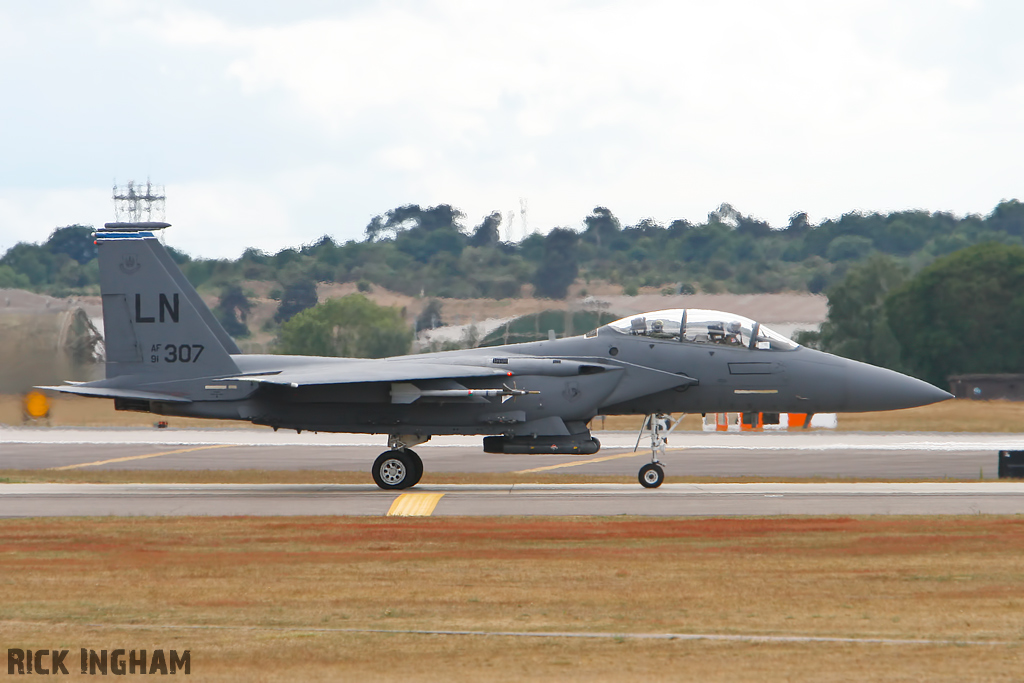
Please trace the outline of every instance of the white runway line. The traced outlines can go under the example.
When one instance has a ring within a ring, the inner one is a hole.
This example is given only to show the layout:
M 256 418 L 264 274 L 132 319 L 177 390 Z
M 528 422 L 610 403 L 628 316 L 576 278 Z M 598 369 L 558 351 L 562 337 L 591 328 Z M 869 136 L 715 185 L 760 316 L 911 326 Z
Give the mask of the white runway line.
M 0 621 L 0 625 L 69 626 L 115 629 L 184 630 L 223 630 L 261 632 L 413 635 L 452 636 L 481 636 L 527 638 L 612 639 L 687 641 L 707 640 L 715 641 L 765 643 L 876 644 L 887 645 L 944 646 L 1007 646 L 1020 644 L 1009 641 L 966 640 L 950 639 L 901 639 L 897 638 L 791 635 L 680 633 L 550 632 L 445 630 L 421 629 L 380 629 L 266 626 L 154 624 L 117 624 L 95 623 L 75 624 L 20 621 Z
M 774 451 L 781 450 L 814 451 L 858 450 L 955 452 L 994 450 L 1024 450 L 1024 434 L 956 433 L 874 433 L 852 432 L 766 433 L 725 433 L 679 432 L 672 435 L 670 449 L 717 449 Z M 0 430 L 0 444 L 139 444 L 165 446 L 210 445 L 295 446 L 337 446 L 386 448 L 386 436 L 378 435 L 274 431 L 261 429 L 101 429 L 16 427 L 2 426 Z M 447 447 L 482 449 L 482 436 L 436 436 L 416 449 Z M 604 449 L 633 449 L 636 442 L 636 432 L 595 432 Z M 649 450 L 642 439 L 640 452 Z

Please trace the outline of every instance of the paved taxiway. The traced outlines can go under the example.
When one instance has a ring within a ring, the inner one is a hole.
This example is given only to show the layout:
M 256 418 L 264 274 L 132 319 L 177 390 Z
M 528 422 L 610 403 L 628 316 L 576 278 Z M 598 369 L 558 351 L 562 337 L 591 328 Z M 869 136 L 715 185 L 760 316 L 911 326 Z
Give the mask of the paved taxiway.
M 743 434 L 686 432 L 674 434 L 663 461 L 669 476 L 843 477 L 867 479 L 995 479 L 998 450 L 1024 449 L 1024 434 L 897 434 L 828 432 Z M 0 469 L 132 469 L 233 470 L 238 469 L 367 471 L 374 458 L 384 449 L 382 436 L 272 432 L 268 430 L 46 429 L 0 428 Z M 598 434 L 604 448 L 593 456 L 563 455 L 514 455 L 482 453 L 480 437 L 438 437 L 416 448 L 429 472 L 462 472 L 491 473 L 537 471 L 585 475 L 634 475 L 649 455 L 644 439 L 635 453 L 636 433 L 608 432 Z
M 667 484 L 656 490 L 646 490 L 637 485 L 603 484 L 553 485 L 422 485 L 407 493 L 384 492 L 371 485 L 189 485 L 159 484 L 110 485 L 94 484 L 9 484 L 0 486 L 0 517 L 135 515 L 422 515 L 723 515 L 1024 514 L 1024 483 L 981 482 L 975 483 L 741 484 Z
M 389 514 L 480 515 L 617 515 L 934 514 L 1024 514 L 1024 482 L 985 482 L 996 476 L 998 450 L 1024 449 L 1024 434 L 856 434 L 831 432 L 739 434 L 677 433 L 663 460 L 669 475 L 788 477 L 842 477 L 895 480 L 952 478 L 971 482 L 836 483 L 668 484 L 657 490 L 643 490 L 638 484 L 522 485 L 423 485 L 403 494 L 382 491 L 371 485 L 172 485 L 0 484 L 0 516 L 105 515 L 380 515 Z M 355 435 L 275 433 L 265 430 L 119 430 L 0 428 L 0 469 L 262 469 L 367 471 L 384 438 Z M 417 448 L 430 472 L 537 472 L 633 476 L 650 454 L 642 447 L 634 454 L 635 434 L 608 432 L 599 435 L 605 447 L 597 455 L 491 455 L 482 453 L 479 438 L 441 437 Z

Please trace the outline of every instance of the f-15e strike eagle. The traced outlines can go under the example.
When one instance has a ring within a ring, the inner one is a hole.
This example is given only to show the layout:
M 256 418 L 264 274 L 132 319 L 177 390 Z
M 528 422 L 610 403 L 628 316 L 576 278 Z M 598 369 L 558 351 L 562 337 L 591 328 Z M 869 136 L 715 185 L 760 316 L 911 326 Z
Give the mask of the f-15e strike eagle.
M 877 411 L 919 406 L 951 398 L 951 394 L 919 380 L 892 371 L 805 348 L 746 317 L 698 308 L 664 310 L 626 317 L 580 336 L 494 347 L 386 358 L 377 360 L 277 355 L 242 354 L 154 235 L 168 223 L 111 223 L 96 232 L 105 331 L 106 379 L 45 388 L 78 395 L 113 399 L 116 409 L 176 416 L 240 420 L 276 428 L 388 435 L 388 449 L 373 462 L 372 478 L 383 490 L 413 487 L 423 475 L 423 462 L 411 448 L 437 435 L 482 435 L 486 453 L 596 453 L 600 447 L 587 424 L 596 415 L 647 414 L 652 436 L 652 461 L 640 469 L 639 482 L 649 489 L 661 485 L 665 473 L 656 456 L 663 448 L 668 414 L 733 412 L 808 413 Z

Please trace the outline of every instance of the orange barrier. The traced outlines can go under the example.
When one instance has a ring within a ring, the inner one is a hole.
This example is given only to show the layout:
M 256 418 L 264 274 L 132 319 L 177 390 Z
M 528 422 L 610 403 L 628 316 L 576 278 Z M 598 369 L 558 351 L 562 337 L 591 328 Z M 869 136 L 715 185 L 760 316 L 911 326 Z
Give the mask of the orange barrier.
M 715 413 L 713 420 L 708 415 L 704 421 L 704 431 L 763 431 L 767 429 L 801 429 L 810 426 L 808 422 L 811 415 L 805 413 Z
M 764 426 L 764 413 L 757 412 L 759 413 L 741 413 L 740 430 L 743 431 L 762 431 Z

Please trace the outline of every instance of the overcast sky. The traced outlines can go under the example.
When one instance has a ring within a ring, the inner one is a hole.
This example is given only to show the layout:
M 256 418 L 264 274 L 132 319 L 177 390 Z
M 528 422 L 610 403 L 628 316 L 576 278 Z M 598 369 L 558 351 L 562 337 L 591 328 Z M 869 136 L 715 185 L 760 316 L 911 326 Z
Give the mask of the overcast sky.
M 0 254 L 18 241 L 43 241 L 54 227 L 75 223 L 99 225 L 113 219 L 112 183 L 149 178 L 167 187 L 168 242 L 199 256 L 237 256 L 247 245 L 273 251 L 329 234 L 340 240 L 360 238 L 370 217 L 399 205 L 449 203 L 464 211 L 471 226 L 493 210 L 515 214 L 512 237 L 522 236 L 521 205 L 530 230 L 576 227 L 595 205 L 607 206 L 626 224 L 642 219 L 701 221 L 722 202 L 782 227 L 793 212 L 807 211 L 815 222 L 855 210 L 925 209 L 987 214 L 1000 199 L 1021 197 L 1024 156 L 1024 3 L 969 0 L 782 2 L 765 1 L 495 2 L 176 1 L 0 2 Z

